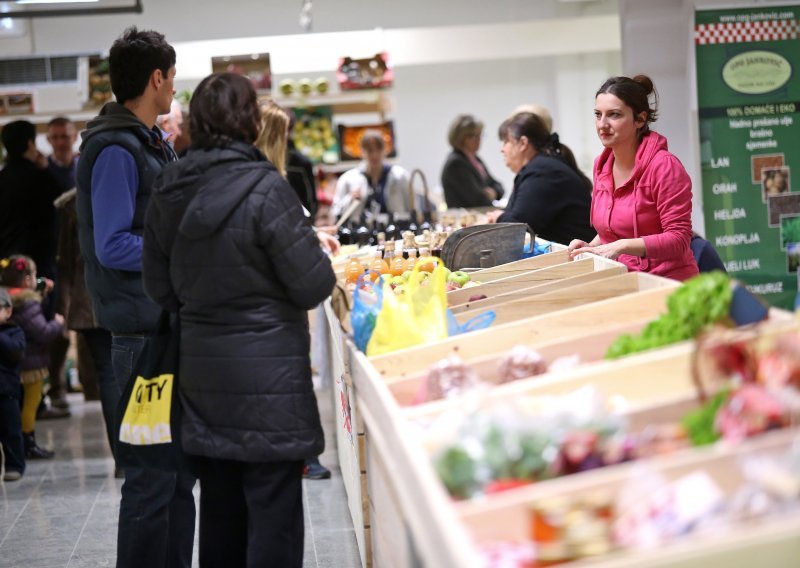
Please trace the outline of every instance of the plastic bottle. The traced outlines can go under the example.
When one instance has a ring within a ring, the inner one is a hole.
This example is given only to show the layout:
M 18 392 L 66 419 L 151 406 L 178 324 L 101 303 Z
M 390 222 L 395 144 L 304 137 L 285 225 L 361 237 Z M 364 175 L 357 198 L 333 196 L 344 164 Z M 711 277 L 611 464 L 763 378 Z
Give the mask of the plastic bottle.
M 419 270 L 422 271 L 432 273 L 436 265 L 436 261 L 433 261 L 428 248 L 420 248 L 420 257 L 418 262 L 420 266 Z
M 376 251 L 373 259 L 369 266 L 370 270 L 380 273 L 382 275 L 386 275 L 390 273 L 389 265 L 383 260 L 381 251 Z M 373 274 L 370 278 L 376 278 Z
M 408 256 L 405 267 L 406 271 L 412 271 L 416 265 L 419 260 L 417 256 L 417 250 L 414 248 L 412 248 L 407 251 L 408 252 L 404 251 L 404 254 L 407 254 Z
M 377 251 L 381 251 L 382 257 L 385 257 L 385 252 L 386 238 L 385 233 L 381 232 L 377 232 Z
M 401 255 L 397 255 L 395 252 L 395 245 L 394 241 L 387 241 L 386 246 L 386 250 L 384 259 L 389 266 L 390 272 L 393 276 L 401 276 L 406 269 L 406 263 Z
M 356 258 L 351 256 L 348 263 L 345 268 L 345 278 L 347 283 L 351 283 L 355 284 L 360 276 L 364 271 L 364 267 Z

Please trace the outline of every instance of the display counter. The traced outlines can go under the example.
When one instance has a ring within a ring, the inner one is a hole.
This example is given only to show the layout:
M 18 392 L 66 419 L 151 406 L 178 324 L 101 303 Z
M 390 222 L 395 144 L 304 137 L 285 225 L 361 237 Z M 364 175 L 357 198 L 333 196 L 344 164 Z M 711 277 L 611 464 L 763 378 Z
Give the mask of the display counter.
M 640 273 L 623 273 L 617 263 L 589 256 L 575 262 L 566 262 L 566 252 L 558 251 L 473 274 L 482 285 L 448 294 L 448 301 L 459 319 L 466 319 L 490 307 L 498 316 L 490 328 L 370 358 L 359 352 L 345 335 L 329 304 L 325 305 L 322 318 L 330 345 L 330 363 L 335 383 L 338 452 L 363 566 L 389 567 L 424 566 L 481 567 L 480 547 L 495 540 L 519 540 L 530 534 L 530 505 L 541 499 L 593 489 L 615 490 L 626 483 L 643 462 L 670 480 L 696 468 L 704 469 L 727 492 L 742 480 L 731 464 L 748 455 L 776 455 L 787 450 L 797 433 L 791 427 L 734 445 L 687 448 L 678 452 L 545 481 L 500 493 L 454 502 L 433 468 L 426 431 L 443 415 L 463 413 L 480 406 L 540 396 L 560 396 L 589 385 L 600 395 L 625 399 L 622 413 L 632 429 L 680 419 L 687 411 L 698 407 L 698 388 L 693 376 L 696 343 L 690 340 L 614 361 L 602 359 L 608 347 L 621 333 L 637 333 L 666 310 L 666 299 L 680 283 Z M 630 551 L 616 552 L 594 561 L 615 566 L 702 566 L 724 561 L 761 558 L 767 549 L 776 565 L 798 553 L 800 518 L 792 516 L 753 526 L 737 526 L 724 535 L 700 535 L 658 550 L 658 555 Z M 502 356 L 518 343 L 536 349 L 548 364 L 562 357 L 578 358 L 571 367 L 480 390 L 478 394 L 420 403 L 420 388 L 431 365 L 454 353 L 481 376 L 491 376 Z M 761 333 L 779 335 L 797 330 L 792 314 L 773 309 Z M 480 292 L 487 298 L 464 302 L 464 292 Z

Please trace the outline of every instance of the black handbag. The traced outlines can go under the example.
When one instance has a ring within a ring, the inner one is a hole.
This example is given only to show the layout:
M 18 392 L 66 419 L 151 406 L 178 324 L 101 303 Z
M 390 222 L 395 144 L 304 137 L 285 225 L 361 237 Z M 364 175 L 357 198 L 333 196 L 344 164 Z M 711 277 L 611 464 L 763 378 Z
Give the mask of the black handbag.
M 133 367 L 133 372 L 123 392 L 117 409 L 115 458 L 118 467 L 142 467 L 173 471 L 188 469 L 181 448 L 180 439 L 181 409 L 178 390 L 178 374 L 180 350 L 180 334 L 179 315 L 162 311 L 156 329 L 145 341 L 142 352 Z

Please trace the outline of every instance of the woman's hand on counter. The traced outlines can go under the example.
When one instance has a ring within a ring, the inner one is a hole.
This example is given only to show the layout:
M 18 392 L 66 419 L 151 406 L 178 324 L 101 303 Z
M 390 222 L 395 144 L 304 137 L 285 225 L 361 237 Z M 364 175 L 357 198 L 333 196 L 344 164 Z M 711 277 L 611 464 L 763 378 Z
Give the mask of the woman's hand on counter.
M 582 253 L 591 253 L 601 257 L 616 260 L 621 254 L 625 254 L 642 257 L 646 256 L 646 251 L 643 239 L 638 238 L 634 239 L 622 239 L 604 244 L 595 243 L 596 238 L 587 246 L 580 246 L 573 249 L 572 245 L 575 241 L 569 244 L 570 257 L 574 259 L 578 255 Z

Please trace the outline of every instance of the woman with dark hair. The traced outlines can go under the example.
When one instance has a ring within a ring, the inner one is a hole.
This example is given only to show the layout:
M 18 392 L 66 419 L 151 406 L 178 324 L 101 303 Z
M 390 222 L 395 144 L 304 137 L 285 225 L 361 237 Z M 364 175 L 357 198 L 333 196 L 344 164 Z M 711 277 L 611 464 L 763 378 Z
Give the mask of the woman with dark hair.
M 449 127 L 448 138 L 452 151 L 448 156 L 442 171 L 441 180 L 447 205 L 451 208 L 460 207 L 470 208 L 479 207 L 490 207 L 493 201 L 500 199 L 504 193 L 502 185 L 492 177 L 482 160 L 476 155 L 480 147 L 484 124 L 471 115 L 463 114 L 456 117 Z
M 181 328 L 180 393 L 183 406 L 182 442 L 184 452 L 190 455 L 200 482 L 200 565 L 302 567 L 303 551 L 302 460 L 322 453 L 324 440 L 311 379 L 307 311 L 329 296 L 336 278 L 292 188 L 253 144 L 258 137 L 260 120 L 259 106 L 251 81 L 237 74 L 214 74 L 200 82 L 190 104 L 190 128 L 192 144 L 184 159 L 164 169 L 157 179 L 146 220 L 143 260 L 144 283 L 147 293 L 166 310 L 179 311 Z
M 698 268 L 690 247 L 692 235 L 692 193 L 691 180 L 679 160 L 668 151 L 666 138 L 650 130 L 649 125 L 657 119 L 657 97 L 652 80 L 643 74 L 632 78 L 615 76 L 607 80 L 596 93 L 595 114 L 596 129 L 604 149 L 595 162 L 591 221 L 597 233 L 588 243 L 579 233 L 569 245 L 572 257 L 585 251 L 618 260 L 634 271 L 642 271 L 683 281 L 698 274 Z
M 533 113 L 526 112 L 517 114 L 503 122 L 498 130 L 506 165 L 516 174 L 513 191 L 505 211 L 494 211 L 487 214 L 489 222 L 514 222 L 527 223 L 538 237 L 565 245 L 575 234 L 584 235 L 588 238 L 593 234 L 589 221 L 591 197 L 591 182 L 578 169 L 571 152 L 561 143 L 556 133 L 551 134 L 542 119 Z

